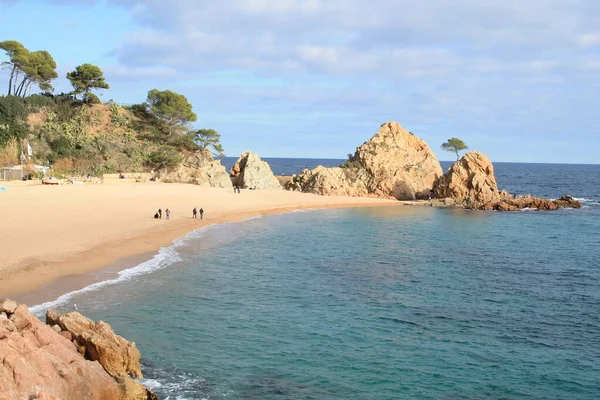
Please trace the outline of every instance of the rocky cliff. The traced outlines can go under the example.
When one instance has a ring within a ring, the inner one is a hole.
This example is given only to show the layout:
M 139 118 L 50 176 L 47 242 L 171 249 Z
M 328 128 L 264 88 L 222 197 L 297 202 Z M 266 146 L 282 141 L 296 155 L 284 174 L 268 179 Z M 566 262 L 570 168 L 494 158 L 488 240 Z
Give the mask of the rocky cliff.
M 559 199 L 553 200 L 537 198 L 530 195 L 517 197 L 511 195 L 505 191 L 500 191 L 497 186 L 493 166 L 488 157 L 478 152 L 468 152 L 460 160 L 453 164 L 446 174 L 438 180 L 434 190 L 435 197 L 452 200 L 451 204 L 460 207 L 485 210 L 513 211 L 526 208 L 545 210 L 554 210 L 567 207 L 574 208 L 581 208 L 581 203 L 569 196 L 564 196 Z
M 48 325 L 42 322 L 30 313 L 27 307 L 8 300 L 1 300 L 0 305 L 0 353 L 2 360 L 0 367 L 0 400 L 16 399 L 41 400 L 61 400 L 65 399 L 96 400 L 158 400 L 155 394 L 129 376 L 141 377 L 139 362 L 139 352 L 133 343 L 128 342 L 113 332 L 109 325 L 103 322 L 94 322 L 76 312 L 63 315 L 51 310 L 47 316 Z
M 282 188 L 278 180 L 273 174 L 269 165 L 253 152 L 248 151 L 241 154 L 240 158 L 236 162 L 230 171 L 231 181 L 234 186 L 239 186 L 242 188 L 246 188 L 262 190 L 281 190 Z
M 231 181 L 224 167 L 219 160 L 214 160 L 210 151 L 204 150 L 193 152 L 184 154 L 182 162 L 173 171 L 162 171 L 157 173 L 157 177 L 163 181 L 177 182 L 182 183 L 191 183 L 207 187 L 232 188 Z
M 311 171 L 305 169 L 286 186 L 287 189 L 326 195 L 370 196 L 406 200 L 416 198 L 426 198 L 436 181 L 442 174 L 442 169 L 435 155 L 426 142 L 406 130 L 397 122 L 387 122 L 381 126 L 378 132 L 368 141 L 359 147 L 344 168 L 329 168 L 319 167 Z

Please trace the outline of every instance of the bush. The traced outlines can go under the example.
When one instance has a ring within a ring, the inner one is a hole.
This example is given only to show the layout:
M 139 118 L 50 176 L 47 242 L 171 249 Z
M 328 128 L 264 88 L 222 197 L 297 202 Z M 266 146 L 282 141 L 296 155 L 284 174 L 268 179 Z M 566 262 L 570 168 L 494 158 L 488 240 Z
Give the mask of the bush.
M 46 95 L 35 94 L 24 98 L 25 104 L 32 110 L 36 111 L 42 108 L 54 106 L 56 104 L 53 98 Z
M 83 99 L 84 103 L 89 104 L 101 104 L 101 99 L 100 101 L 99 97 L 92 93 L 89 92 L 85 94 Z
M 21 97 L 11 95 L 9 96 L 0 96 L 0 122 L 4 121 L 6 122 L 13 123 L 22 120 L 26 118 L 28 113 L 24 101 Z

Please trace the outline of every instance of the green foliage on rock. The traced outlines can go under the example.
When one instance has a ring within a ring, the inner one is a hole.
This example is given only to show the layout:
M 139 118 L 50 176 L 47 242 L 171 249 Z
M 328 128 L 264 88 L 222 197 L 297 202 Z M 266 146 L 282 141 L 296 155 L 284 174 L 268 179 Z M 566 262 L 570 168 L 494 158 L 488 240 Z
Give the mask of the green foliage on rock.
M 201 129 L 194 131 L 190 132 L 186 135 L 192 136 L 193 140 L 200 148 L 204 150 L 208 149 L 212 149 L 212 153 L 214 157 L 222 158 L 226 156 L 225 155 L 222 145 L 220 142 L 220 134 L 216 130 L 212 129 Z
M 453 152 L 455 153 L 457 157 L 457 161 L 458 161 L 460 157 L 459 153 L 461 152 L 459 151 L 467 150 L 468 146 L 460 139 L 456 138 L 451 138 L 446 142 L 444 142 L 441 146 L 442 149 L 446 151 Z

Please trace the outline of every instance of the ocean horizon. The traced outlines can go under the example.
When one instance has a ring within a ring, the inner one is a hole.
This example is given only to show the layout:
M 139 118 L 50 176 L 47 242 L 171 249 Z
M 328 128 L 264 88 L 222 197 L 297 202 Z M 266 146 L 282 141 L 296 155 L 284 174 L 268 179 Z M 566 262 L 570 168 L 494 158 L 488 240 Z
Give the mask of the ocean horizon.
M 30 308 L 40 317 L 49 306 L 68 311 L 74 302 L 87 317 L 108 321 L 117 333 L 135 342 L 141 351 L 145 383 L 164 399 L 388 399 L 407 398 L 430 399 L 480 398 L 515 399 L 594 399 L 600 397 L 600 273 L 596 265 L 600 211 L 600 165 L 494 163 L 499 188 L 514 193 L 556 198 L 567 193 L 583 202 L 583 208 L 552 211 L 493 212 L 398 206 L 300 211 L 205 227 L 180 238 L 140 265 L 119 272 L 116 277 L 61 296 L 58 300 Z M 266 159 L 276 174 L 301 166 L 315 167 L 304 159 Z

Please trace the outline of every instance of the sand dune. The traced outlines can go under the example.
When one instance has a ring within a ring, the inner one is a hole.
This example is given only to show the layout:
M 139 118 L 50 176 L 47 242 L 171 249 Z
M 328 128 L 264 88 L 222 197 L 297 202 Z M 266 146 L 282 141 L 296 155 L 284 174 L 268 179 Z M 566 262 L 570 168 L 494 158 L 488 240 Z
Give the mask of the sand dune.
M 16 186 L 0 193 L 0 297 L 33 290 L 59 277 L 81 274 L 110 265 L 123 257 L 152 252 L 193 230 L 209 224 L 240 220 L 257 215 L 301 209 L 332 207 L 350 207 L 360 205 L 392 205 L 398 202 L 379 199 L 340 197 L 328 197 L 284 191 L 257 191 L 243 190 L 240 195 L 226 189 L 202 188 L 194 185 L 157 183 L 153 182 L 137 183 L 119 181 L 114 183 L 50 186 Z M 171 210 L 171 220 L 157 220 L 152 217 L 158 208 Z M 191 219 L 193 207 L 205 209 L 205 220 Z

